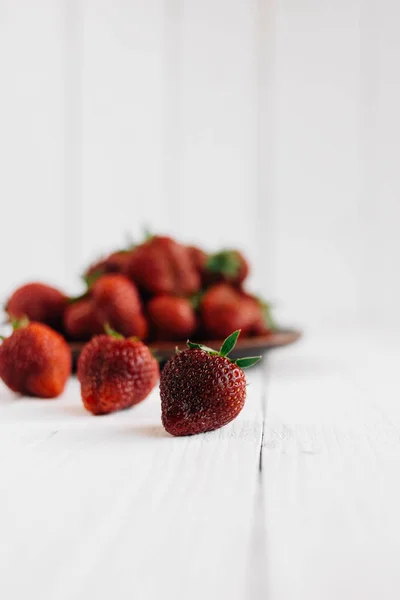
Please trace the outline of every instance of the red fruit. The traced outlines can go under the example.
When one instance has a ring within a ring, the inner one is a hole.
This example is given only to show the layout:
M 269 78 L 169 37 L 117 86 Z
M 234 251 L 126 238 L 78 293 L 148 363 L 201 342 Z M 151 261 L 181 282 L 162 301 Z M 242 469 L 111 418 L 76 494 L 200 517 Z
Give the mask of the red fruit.
M 193 246 L 188 246 L 187 249 L 189 253 L 192 263 L 199 274 L 203 277 L 206 267 L 208 256 L 203 250 L 197 247 Z
M 141 301 L 136 286 L 127 278 L 123 275 L 114 273 L 102 276 L 94 282 L 87 295 L 71 304 L 65 312 L 64 325 L 66 331 L 72 338 L 84 340 L 89 338 L 93 335 L 102 333 L 106 323 L 126 336 L 135 336 L 144 339 L 147 335 L 147 322 L 143 315 Z
M 157 339 L 170 340 L 174 340 L 185 339 L 195 331 L 197 323 L 195 313 L 191 303 L 188 299 L 164 295 L 155 297 L 148 303 L 147 308 L 148 316 L 154 327 Z
M 207 259 L 205 267 L 207 281 L 210 283 L 220 281 L 225 281 L 230 283 L 233 285 L 240 285 L 245 280 L 249 273 L 249 264 L 241 253 L 236 250 L 224 250 L 214 254 L 210 255 Z
M 86 409 L 96 415 L 105 414 L 130 407 L 144 400 L 155 386 L 159 376 L 159 367 L 157 362 L 146 345 L 136 339 L 123 339 L 122 336 L 102 335 L 94 338 L 84 347 L 78 361 L 78 379 L 81 385 L 81 393 L 83 402 Z
M 163 425 L 168 432 L 176 436 L 190 435 L 218 429 L 233 420 L 240 412 L 244 405 L 246 394 L 246 382 L 245 375 L 242 369 L 256 363 L 261 357 L 244 358 L 233 362 L 226 356 L 233 349 L 240 332 L 236 331 L 226 339 L 218 353 L 198 344 L 188 343 L 190 349 L 179 353 L 169 360 L 161 373 L 160 386 Z
M 99 277 L 104 274 L 111 273 L 124 273 L 127 265 L 130 259 L 131 254 L 131 250 L 122 250 L 114 252 L 108 256 L 96 262 L 89 267 L 84 274 L 85 281 L 90 285 Z
M 133 251 L 127 268 L 127 273 L 138 286 L 153 294 L 188 295 L 196 292 L 200 287 L 200 277 L 193 264 L 187 248 L 168 237 L 153 237 Z
M 64 294 L 55 288 L 41 283 L 31 283 L 18 288 L 9 299 L 6 305 L 5 310 L 11 319 L 20 319 L 25 316 L 30 320 L 45 323 L 54 328 L 60 329 L 62 324 L 63 314 L 67 304 L 68 299 Z
M 248 335 L 262 333 L 260 326 L 263 321 L 262 308 L 260 304 L 256 299 L 225 283 L 220 283 L 209 288 L 202 298 L 200 308 L 202 321 L 209 336 L 219 339 L 225 338 L 234 329 L 241 329 L 243 335 Z
M 87 297 L 74 302 L 67 307 L 64 314 L 64 329 L 71 338 L 79 340 L 84 340 L 89 339 L 95 334 L 99 334 L 104 332 L 104 322 L 101 321 L 98 314 L 97 314 L 95 305 L 91 297 Z
M 147 335 L 147 323 L 142 313 L 142 308 L 140 298 L 136 287 L 131 281 L 121 274 L 109 274 L 101 277 L 92 285 L 92 296 L 97 316 L 100 322 L 104 323 L 108 323 L 111 327 L 125 336 L 135 336 L 144 339 Z
M 67 344 L 61 335 L 43 323 L 29 323 L 16 329 L 9 338 L 5 339 L 0 347 L 0 377 L 9 388 L 15 392 L 22 394 L 47 398 L 53 398 L 61 394 L 71 372 L 71 353 Z

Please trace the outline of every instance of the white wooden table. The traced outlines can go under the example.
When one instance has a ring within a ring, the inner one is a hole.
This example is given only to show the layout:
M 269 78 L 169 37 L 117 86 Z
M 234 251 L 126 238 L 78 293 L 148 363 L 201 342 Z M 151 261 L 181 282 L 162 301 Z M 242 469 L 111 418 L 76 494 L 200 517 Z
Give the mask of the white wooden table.
M 249 372 L 248 402 L 240 417 L 229 426 L 210 434 L 174 439 L 162 430 L 158 392 L 135 409 L 104 417 L 93 417 L 82 409 L 77 382 L 72 380 L 63 398 L 53 401 L 16 398 L 2 386 L 0 392 L 0 597 L 5 600 L 24 599 L 52 600 L 199 599 L 346 600 L 399 599 L 400 591 L 400 421 L 399 345 L 393 333 L 359 332 L 311 336 L 299 345 L 270 354 L 263 367 Z

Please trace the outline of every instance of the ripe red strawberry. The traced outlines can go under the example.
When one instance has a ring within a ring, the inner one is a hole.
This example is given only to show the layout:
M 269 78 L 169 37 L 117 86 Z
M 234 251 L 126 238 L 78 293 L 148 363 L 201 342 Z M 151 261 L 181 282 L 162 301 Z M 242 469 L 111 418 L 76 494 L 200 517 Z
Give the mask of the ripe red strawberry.
M 64 328 L 69 337 L 78 340 L 85 340 L 90 339 L 93 335 L 103 333 L 104 331 L 104 322 L 101 321 L 92 298 L 90 297 L 85 297 L 68 305 L 64 314 Z
M 19 288 L 12 294 L 7 303 L 5 309 L 11 319 L 19 319 L 26 317 L 31 320 L 45 323 L 58 330 L 61 328 L 64 311 L 68 301 L 67 296 L 55 288 L 41 283 L 29 283 Z
M 11 390 L 21 394 L 46 398 L 53 398 L 61 394 L 71 373 L 71 352 L 63 337 L 45 324 L 25 321 L 21 321 L 10 337 L 4 340 L 0 347 L 0 377 Z
M 157 362 L 146 345 L 135 339 L 125 339 L 112 331 L 112 335 L 103 335 L 93 338 L 83 349 L 78 361 L 78 379 L 81 385 L 81 396 L 86 409 L 96 415 L 105 414 L 130 407 L 144 400 L 155 386 L 159 377 L 159 367 Z
M 206 268 L 207 261 L 209 256 L 201 249 L 195 246 L 188 246 L 187 249 L 189 253 L 192 263 L 199 274 L 201 278 L 203 278 Z
M 193 264 L 187 248 L 168 237 L 155 236 L 136 248 L 132 253 L 126 273 L 139 287 L 152 294 L 189 295 L 196 292 L 200 287 L 200 277 Z
M 92 296 L 98 318 L 101 323 L 108 323 L 111 327 L 125 336 L 135 336 L 141 338 L 147 337 L 147 323 L 142 313 L 142 308 L 140 298 L 135 284 L 122 274 L 107 274 L 98 279 L 93 285 L 92 290 Z
M 195 312 L 190 301 L 186 298 L 163 295 L 154 297 L 147 305 L 147 312 L 150 320 L 154 327 L 156 338 L 163 340 L 172 340 L 187 339 L 195 330 L 197 325 Z
M 219 339 L 226 337 L 232 329 L 241 329 L 243 335 L 248 335 L 265 333 L 268 329 L 267 326 L 263 326 L 264 321 L 261 303 L 255 298 L 250 296 L 228 284 L 224 283 L 219 283 L 209 288 L 202 298 L 200 307 L 202 322 L 209 336 Z
M 171 435 L 180 436 L 201 433 L 220 428 L 234 419 L 243 408 L 246 395 L 246 379 L 242 368 L 249 367 L 259 361 L 261 357 L 244 358 L 231 361 L 227 356 L 235 345 L 240 332 L 236 331 L 225 340 L 219 352 L 214 351 L 201 345 L 188 342 L 189 349 L 179 353 L 169 360 L 161 373 L 160 388 L 162 411 L 162 421 L 165 428 Z
M 147 322 L 143 315 L 141 301 L 136 286 L 124 275 L 114 273 L 104 275 L 95 281 L 85 296 L 70 304 L 65 313 L 64 326 L 68 335 L 75 339 L 85 340 L 96 334 L 104 332 L 104 326 L 107 322 L 113 329 L 120 331 L 123 335 L 143 338 L 147 337 Z
M 86 270 L 83 277 L 89 286 L 101 276 L 101 275 L 109 273 L 124 273 L 131 256 L 131 250 L 121 250 L 112 253 L 104 258 L 97 261 Z
M 223 281 L 236 285 L 241 285 L 249 273 L 249 264 L 242 254 L 236 250 L 224 250 L 208 256 L 205 268 L 207 280 L 209 283 Z

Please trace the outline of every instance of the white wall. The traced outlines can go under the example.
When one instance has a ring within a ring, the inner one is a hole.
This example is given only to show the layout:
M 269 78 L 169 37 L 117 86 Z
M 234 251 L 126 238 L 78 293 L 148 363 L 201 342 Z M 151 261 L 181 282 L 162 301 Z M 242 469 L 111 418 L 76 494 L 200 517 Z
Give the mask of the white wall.
M 79 284 L 76 275 L 89 258 L 124 241 L 125 231 L 138 238 L 143 224 L 213 247 L 231 243 L 241 246 L 255 264 L 251 285 L 274 299 L 288 319 L 305 325 L 358 320 L 397 322 L 400 287 L 397 272 L 400 245 L 397 231 L 400 213 L 398 164 L 400 124 L 398 109 L 400 97 L 399 42 L 396 25 L 400 14 L 396 0 L 202 0 L 9 0 L 0 0 L 0 196 L 2 220 L 0 296 L 25 279 L 40 278 L 68 286 L 73 292 Z

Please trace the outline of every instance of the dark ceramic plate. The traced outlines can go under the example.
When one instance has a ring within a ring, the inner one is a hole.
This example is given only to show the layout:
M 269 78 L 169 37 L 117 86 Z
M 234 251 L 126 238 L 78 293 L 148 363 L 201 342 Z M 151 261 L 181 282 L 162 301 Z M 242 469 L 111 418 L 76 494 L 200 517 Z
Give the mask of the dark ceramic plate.
M 279 329 L 267 335 L 238 339 L 236 346 L 230 355 L 233 358 L 237 358 L 262 354 L 266 351 L 274 348 L 289 345 L 297 341 L 302 335 L 299 330 L 291 329 Z M 178 342 L 160 341 L 158 342 L 152 342 L 148 344 L 160 362 L 164 362 L 170 358 L 175 352 L 176 348 L 181 350 L 187 348 L 186 343 L 182 341 Z M 70 345 L 73 356 L 74 364 L 78 358 L 84 343 L 80 342 L 72 342 Z M 219 349 L 223 340 L 207 340 L 200 343 L 215 349 Z

